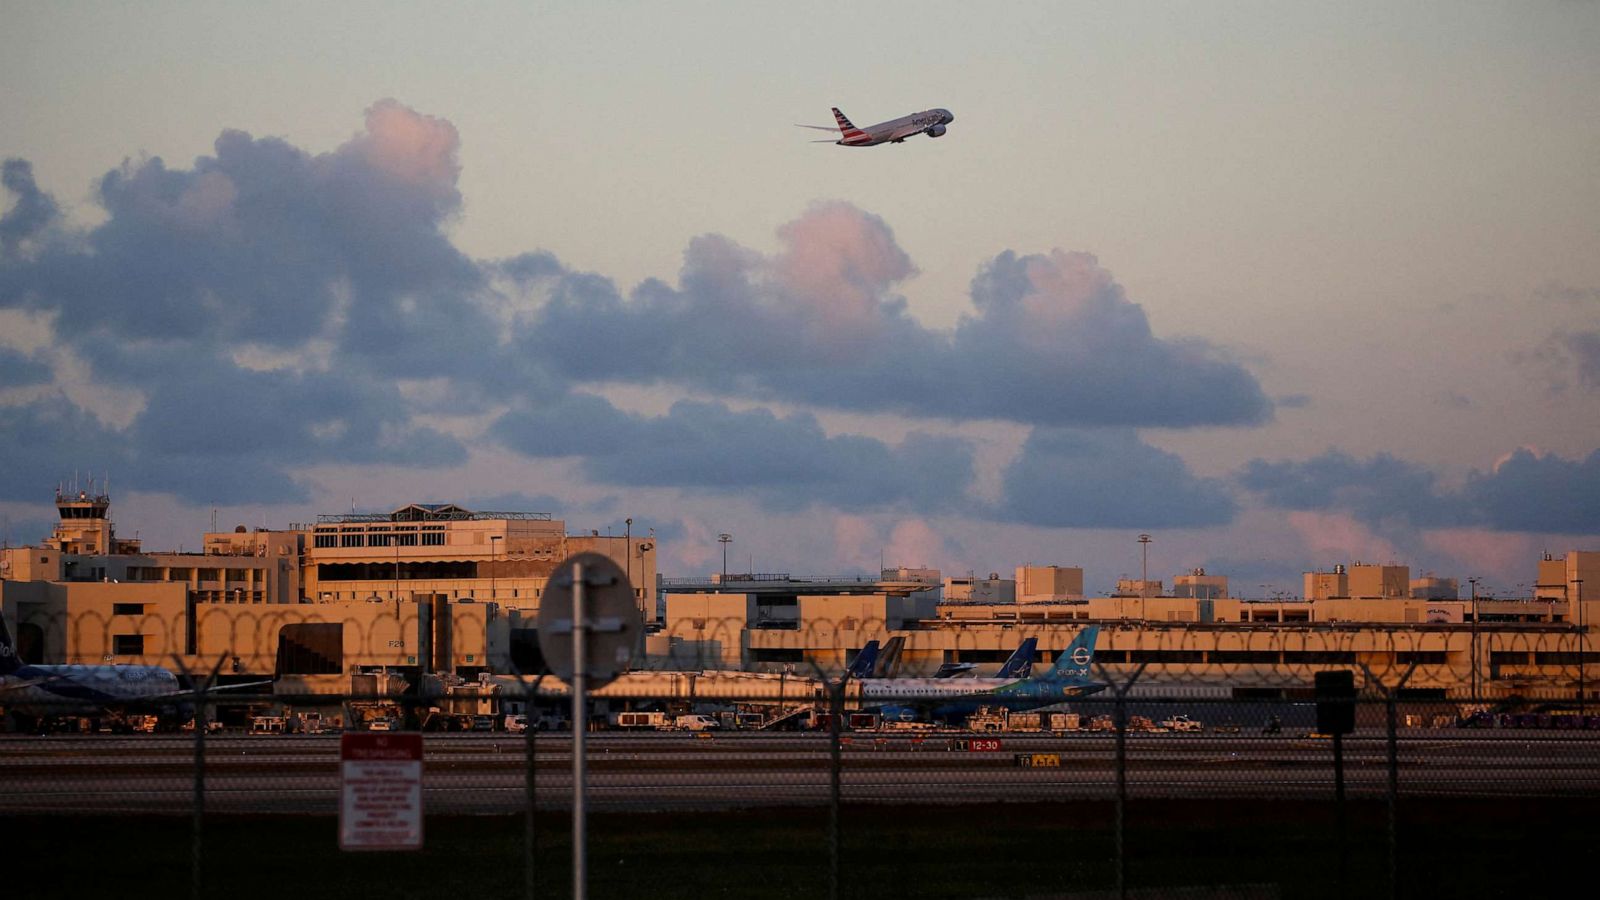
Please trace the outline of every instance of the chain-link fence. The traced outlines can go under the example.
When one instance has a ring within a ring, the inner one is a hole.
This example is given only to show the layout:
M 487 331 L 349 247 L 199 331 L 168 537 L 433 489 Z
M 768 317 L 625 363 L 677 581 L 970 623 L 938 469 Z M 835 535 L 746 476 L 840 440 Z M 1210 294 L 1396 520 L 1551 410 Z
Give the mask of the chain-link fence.
M 888 713 L 845 679 L 796 679 L 781 697 L 768 690 L 696 698 L 610 694 L 576 717 L 562 685 L 529 679 L 497 692 L 496 702 L 411 691 L 282 696 L 248 692 L 197 694 L 181 715 L 50 716 L 56 734 L 0 734 L 0 816 L 5 822 L 8 878 L 24 895 L 299 896 L 571 896 L 573 879 L 574 729 L 585 730 L 588 892 L 594 897 L 1112 897 L 1487 896 L 1543 890 L 1598 837 L 1591 810 L 1600 792 L 1600 715 L 1572 709 L 1498 710 L 1465 704 L 1401 699 L 1401 680 L 1360 674 L 1351 733 L 1323 735 L 1313 698 L 1192 696 L 1103 670 L 1105 690 L 1065 703 L 1021 709 L 984 696 L 946 723 Z M 368 853 L 340 850 L 346 735 L 421 734 L 421 850 Z

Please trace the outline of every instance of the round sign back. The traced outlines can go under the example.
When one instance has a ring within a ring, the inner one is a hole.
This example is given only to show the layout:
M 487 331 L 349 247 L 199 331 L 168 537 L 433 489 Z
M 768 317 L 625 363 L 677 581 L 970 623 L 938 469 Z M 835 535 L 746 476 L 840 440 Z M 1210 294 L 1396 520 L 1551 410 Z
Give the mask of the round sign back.
M 574 601 L 575 575 L 581 571 L 585 633 L 585 671 L 591 687 L 603 685 L 627 669 L 642 635 L 642 618 L 633 594 L 633 590 L 622 568 L 609 558 L 595 552 L 583 552 L 567 558 L 556 566 L 548 582 L 541 601 L 537 631 L 541 651 L 551 672 L 569 683 L 575 673 L 574 646 Z

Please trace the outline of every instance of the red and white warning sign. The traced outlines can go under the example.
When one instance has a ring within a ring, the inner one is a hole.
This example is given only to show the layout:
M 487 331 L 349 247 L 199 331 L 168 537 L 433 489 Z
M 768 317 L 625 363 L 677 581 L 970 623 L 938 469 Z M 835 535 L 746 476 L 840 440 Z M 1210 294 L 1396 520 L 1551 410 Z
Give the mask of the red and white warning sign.
M 422 822 L 422 790 L 423 742 L 421 734 L 352 732 L 341 736 L 341 771 L 340 844 L 343 850 L 381 850 L 420 849 L 423 841 Z

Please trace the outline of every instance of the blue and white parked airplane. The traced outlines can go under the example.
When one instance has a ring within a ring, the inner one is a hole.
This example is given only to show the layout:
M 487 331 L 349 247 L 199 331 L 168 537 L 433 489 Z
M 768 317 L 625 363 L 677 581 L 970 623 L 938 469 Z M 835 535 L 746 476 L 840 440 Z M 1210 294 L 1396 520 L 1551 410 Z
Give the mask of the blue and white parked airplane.
M 176 674 L 160 666 L 120 664 L 106 665 L 34 665 L 21 662 L 3 617 L 0 617 L 0 707 L 8 712 L 38 719 L 74 715 L 121 717 L 133 711 L 149 713 L 172 712 L 185 715 L 184 705 L 195 699 L 197 691 L 181 687 Z M 271 681 L 213 687 L 210 692 L 259 687 Z
M 920 134 L 926 134 L 933 138 L 943 136 L 955 118 L 948 110 L 939 108 L 922 111 L 864 128 L 858 128 L 837 108 L 831 108 L 837 123 L 837 128 L 811 125 L 797 125 L 801 127 L 831 132 L 838 131 L 838 140 L 815 141 L 819 143 L 832 143 L 843 146 L 858 147 L 873 146 L 885 143 L 902 143 L 906 138 Z
M 876 710 L 884 720 L 895 721 L 942 720 L 947 722 L 962 719 L 981 708 L 1002 708 L 1012 711 L 1036 709 L 1095 694 L 1106 689 L 1107 684 L 1091 679 L 1090 673 L 1099 626 L 1088 626 L 1057 656 L 1052 667 L 1043 673 L 1024 678 L 955 678 L 865 679 L 860 682 L 860 699 L 864 708 Z
M 1018 679 L 1028 677 L 1031 673 L 1038 638 L 1031 637 L 1024 640 L 993 677 L 999 679 Z M 942 664 L 934 674 L 933 678 L 946 678 L 962 676 L 974 671 L 978 664 L 969 662 L 948 662 Z

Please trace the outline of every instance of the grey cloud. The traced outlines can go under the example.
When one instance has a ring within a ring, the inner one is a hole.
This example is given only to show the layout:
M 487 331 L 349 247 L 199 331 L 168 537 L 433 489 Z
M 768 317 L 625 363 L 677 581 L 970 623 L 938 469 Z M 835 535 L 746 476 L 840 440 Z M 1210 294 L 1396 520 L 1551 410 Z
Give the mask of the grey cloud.
M 1094 431 L 1036 428 L 1027 438 L 1020 454 L 1003 473 L 1003 501 L 994 514 L 1001 519 L 1046 527 L 1094 528 L 1098 527 L 1169 528 L 1225 524 L 1233 520 L 1237 507 L 1224 483 L 1194 476 L 1178 456 L 1141 442 L 1135 432 L 1126 428 Z
M 146 405 L 121 439 L 130 467 L 188 497 L 210 500 L 229 490 L 245 492 L 238 499 L 299 499 L 293 468 L 321 462 L 379 462 L 418 466 L 451 465 L 466 458 L 458 441 L 411 421 L 430 402 L 468 409 L 493 390 L 550 387 L 542 372 L 504 345 L 481 267 L 456 249 L 443 229 L 459 209 L 455 131 L 448 123 L 382 100 L 367 111 L 365 129 L 333 152 L 313 155 L 278 140 L 227 130 L 189 169 L 170 168 L 159 158 L 128 161 L 96 183 L 106 220 L 69 240 L 51 241 L 32 253 L 0 255 L 0 306 L 51 314 L 57 339 L 90 363 L 97 378 L 142 393 Z M 266 372 L 234 364 L 235 349 L 254 347 L 284 363 Z M 6 186 L 22 197 L 36 191 L 25 162 L 7 164 Z M 422 400 L 403 399 L 394 378 L 435 380 Z M 5 221 L 18 221 L 19 203 Z
M 1476 527 L 1540 533 L 1579 534 L 1600 533 L 1600 450 L 1576 461 L 1519 448 L 1489 472 L 1473 471 L 1459 491 L 1440 488 L 1435 474 L 1424 466 L 1382 454 L 1363 461 L 1334 450 L 1304 462 L 1252 460 L 1238 476 L 1242 486 L 1260 494 L 1268 505 L 1288 509 L 1345 511 L 1366 524 L 1392 531 L 1397 527 Z
M 47 364 L 33 357 L 11 348 L 0 346 L 0 389 L 28 386 L 48 383 L 52 378 L 52 371 Z
M 844 203 L 816 207 L 780 232 L 785 249 L 769 259 L 717 236 L 697 238 L 688 248 L 679 288 L 650 280 L 624 299 L 607 280 L 569 273 L 558 278 L 526 344 L 573 379 L 678 382 L 719 392 L 847 409 L 949 418 L 997 419 L 1055 425 L 1156 425 L 1172 427 L 1258 424 L 1271 418 L 1272 404 L 1250 373 L 1204 342 L 1155 338 L 1144 315 L 1092 256 L 1074 253 L 1022 256 L 1007 251 L 987 264 L 972 283 L 975 314 L 964 317 L 951 334 L 930 330 L 908 317 L 906 302 L 889 289 L 913 271 L 883 222 Z
M 962 440 L 913 434 L 896 447 L 859 435 L 828 436 L 812 416 L 801 414 L 780 418 L 763 409 L 737 413 L 718 403 L 680 401 L 659 418 L 621 412 L 599 397 L 574 394 L 544 409 L 506 414 L 492 430 L 504 444 L 529 456 L 581 456 L 584 472 L 595 482 L 632 487 L 673 487 L 755 494 L 771 505 L 793 508 L 819 503 L 848 509 L 903 505 L 919 510 L 948 509 L 959 505 L 973 475 L 972 448 Z
M 34 179 L 31 163 L 22 159 L 8 158 L 0 166 L 0 184 L 16 198 L 10 208 L 0 218 L 0 257 L 16 255 L 24 241 L 37 236 L 58 216 L 57 206 L 51 197 L 38 189 Z
M 1591 389 L 1600 389 L 1600 331 L 1585 331 L 1567 335 L 1563 342 L 1565 349 L 1572 361 L 1580 384 Z
M 1568 460 L 1553 454 L 1541 456 L 1525 449 L 1518 449 L 1488 473 L 1472 472 L 1462 491 L 1463 497 L 1483 523 L 1497 529 L 1566 534 L 1600 534 L 1600 449 L 1581 460 Z
M 671 383 L 738 397 L 918 416 L 1100 425 L 1251 424 L 1270 418 L 1273 407 L 1247 370 L 1207 344 L 1158 338 L 1110 275 L 1087 254 L 998 255 L 973 280 L 973 312 L 948 332 L 923 327 L 894 289 L 916 271 L 885 222 L 844 203 L 821 204 L 780 229 L 781 251 L 764 255 L 712 234 L 691 241 L 676 285 L 649 279 L 625 297 L 603 276 L 569 271 L 544 251 L 483 263 L 464 256 L 446 231 L 460 211 L 458 137 L 449 123 L 382 100 L 367 111 L 364 129 L 332 152 L 311 154 L 280 139 L 227 130 L 187 168 L 154 157 L 128 161 L 96 183 L 106 220 L 75 234 L 64 230 L 24 160 L 6 163 L 4 183 L 15 200 L 3 220 L 8 249 L 0 255 L 0 307 L 42 313 L 99 380 L 138 393 L 145 402 L 128 429 L 79 445 L 192 499 L 298 499 L 297 468 L 327 462 L 451 466 L 466 456 L 457 440 L 414 424 L 424 411 L 478 412 L 505 401 L 514 408 L 490 434 L 529 456 L 584 456 L 583 470 L 597 481 L 619 485 L 676 485 L 759 492 L 767 503 L 955 509 L 972 478 L 972 448 L 957 440 L 918 435 L 895 446 L 856 436 L 829 437 L 809 417 L 733 412 L 714 404 L 686 404 L 659 418 L 633 416 L 570 389 L 573 382 Z M 38 378 L 26 360 L 0 356 L 0 377 Z
M 36 503 L 46 499 L 54 486 L 72 475 L 73 470 L 111 473 L 118 478 L 130 468 L 130 457 L 124 437 L 75 406 L 63 396 L 55 395 L 28 404 L 6 407 L 0 410 L 0 447 L 6 448 L 4 464 L 0 466 L 0 499 Z
M 1270 506 L 1301 510 L 1343 509 L 1369 525 L 1391 520 L 1427 525 L 1459 523 L 1463 513 L 1458 504 L 1438 491 L 1435 475 L 1424 467 L 1381 453 L 1362 461 L 1333 449 L 1321 456 L 1303 462 L 1251 460 L 1238 476 L 1240 485 L 1261 495 Z

